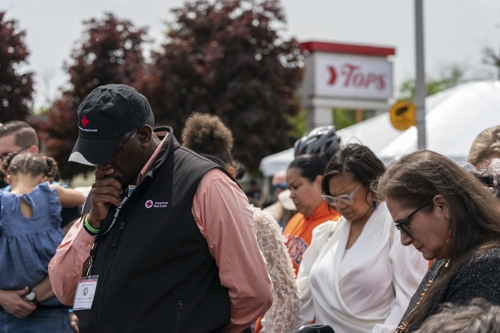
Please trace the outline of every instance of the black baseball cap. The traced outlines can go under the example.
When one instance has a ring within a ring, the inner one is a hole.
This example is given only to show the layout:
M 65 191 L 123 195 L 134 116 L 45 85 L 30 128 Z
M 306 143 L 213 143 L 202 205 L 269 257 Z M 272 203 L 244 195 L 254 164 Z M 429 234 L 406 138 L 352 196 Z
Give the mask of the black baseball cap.
M 141 126 L 146 123 L 151 114 L 151 108 L 146 98 L 136 90 L 129 86 L 121 84 L 111 84 L 99 87 L 95 89 L 83 100 L 78 109 L 78 123 L 79 135 L 77 141 L 69 158 L 70 161 L 88 165 L 97 165 L 105 163 L 115 152 L 120 142 L 125 134 Z

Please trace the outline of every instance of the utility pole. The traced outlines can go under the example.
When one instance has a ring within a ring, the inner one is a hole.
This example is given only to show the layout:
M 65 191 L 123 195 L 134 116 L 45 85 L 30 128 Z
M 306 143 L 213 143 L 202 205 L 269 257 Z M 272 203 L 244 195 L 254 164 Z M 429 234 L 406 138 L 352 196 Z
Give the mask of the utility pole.
M 418 137 L 418 149 L 426 149 L 426 135 L 425 112 L 425 101 L 426 93 L 424 59 L 424 40 L 423 17 L 423 0 L 415 0 L 415 19 L 416 41 L 416 121 Z

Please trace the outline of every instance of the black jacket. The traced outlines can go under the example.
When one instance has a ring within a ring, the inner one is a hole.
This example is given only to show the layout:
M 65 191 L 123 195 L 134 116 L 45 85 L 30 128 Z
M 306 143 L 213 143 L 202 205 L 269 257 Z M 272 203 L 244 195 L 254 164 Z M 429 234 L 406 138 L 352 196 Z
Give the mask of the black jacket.
M 149 332 L 217 332 L 230 323 L 230 304 L 228 290 L 220 284 L 218 267 L 210 253 L 205 239 L 199 230 L 191 211 L 193 201 L 198 185 L 205 173 L 217 166 L 213 163 L 180 146 L 169 128 L 170 133 L 149 173 L 133 192 L 120 210 L 110 231 L 103 235 L 111 226 L 116 210 L 111 210 L 102 225 L 91 274 L 99 276 L 96 292 L 91 310 L 78 311 L 81 333 L 114 332 Z
M 425 315 L 424 320 L 438 312 L 440 305 L 447 302 L 457 305 L 463 305 L 475 298 L 483 298 L 495 305 L 500 305 L 500 248 L 493 248 L 486 250 L 477 252 L 470 261 L 462 266 L 444 285 L 432 301 Z M 410 302 L 407 310 L 403 317 L 403 321 L 416 305 L 428 281 L 439 272 L 438 276 L 443 275 L 446 268 L 443 266 L 446 260 L 435 260 L 428 271 Z M 422 325 L 423 321 L 408 327 L 408 332 L 415 331 Z

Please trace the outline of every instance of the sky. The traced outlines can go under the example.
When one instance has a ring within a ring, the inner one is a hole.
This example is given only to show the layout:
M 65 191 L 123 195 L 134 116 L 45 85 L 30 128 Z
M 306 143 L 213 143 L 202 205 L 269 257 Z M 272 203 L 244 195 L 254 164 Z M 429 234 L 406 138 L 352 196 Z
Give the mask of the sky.
M 170 9 L 181 7 L 185 1 L 180 0 L 1 0 L 0 11 L 6 11 L 6 19 L 17 19 L 21 29 L 26 31 L 26 43 L 30 51 L 29 64 L 25 69 L 35 71 L 35 109 L 58 97 L 60 87 L 68 83 L 68 77 L 63 68 L 64 61 L 68 61 L 72 49 L 81 38 L 83 30 L 83 21 L 92 18 L 102 19 L 105 12 L 111 12 L 119 18 L 131 20 L 138 27 L 148 27 L 148 35 L 154 39 L 153 48 L 164 42 L 165 22 L 174 20 Z M 396 48 L 396 54 L 393 58 L 395 96 L 402 81 L 415 76 L 415 55 L 414 0 L 280 0 L 287 19 L 286 29 L 283 33 L 285 37 L 296 37 L 300 42 L 311 41 L 321 41 L 392 47 Z M 500 53 L 500 0 L 424 0 L 424 23 L 425 65 L 427 77 L 437 79 L 446 74 L 453 65 L 460 65 L 468 79 L 495 79 L 498 75 L 494 67 L 483 64 L 481 50 L 489 45 Z

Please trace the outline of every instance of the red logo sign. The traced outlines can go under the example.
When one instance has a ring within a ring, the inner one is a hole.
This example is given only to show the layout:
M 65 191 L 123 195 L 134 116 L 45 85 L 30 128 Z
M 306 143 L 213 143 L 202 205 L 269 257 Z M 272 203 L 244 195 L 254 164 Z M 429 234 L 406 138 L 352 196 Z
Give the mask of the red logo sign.
M 335 67 L 331 66 L 328 66 L 328 68 L 330 75 L 330 79 L 328 83 L 328 85 L 334 85 L 336 81 L 337 77 L 336 70 L 335 72 Z
M 81 121 L 84 128 L 86 128 L 89 123 L 89 122 L 86 117 L 85 115 L 82 119 L 82 121 Z
M 363 72 L 360 66 L 355 65 L 347 63 L 344 63 L 341 67 L 340 73 L 343 79 L 343 83 L 344 87 L 367 88 L 373 87 L 376 89 L 381 91 L 385 89 L 386 85 L 385 78 L 385 74 L 380 74 L 369 72 Z M 337 72 L 334 66 L 327 66 L 330 76 L 328 83 L 328 85 L 334 85 L 337 80 Z
M 153 206 L 153 201 L 151 200 L 147 200 L 145 203 L 145 207 L 149 209 L 150 208 Z

